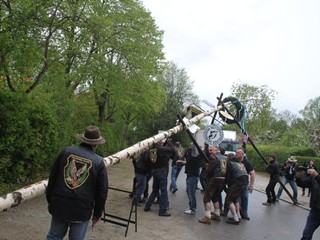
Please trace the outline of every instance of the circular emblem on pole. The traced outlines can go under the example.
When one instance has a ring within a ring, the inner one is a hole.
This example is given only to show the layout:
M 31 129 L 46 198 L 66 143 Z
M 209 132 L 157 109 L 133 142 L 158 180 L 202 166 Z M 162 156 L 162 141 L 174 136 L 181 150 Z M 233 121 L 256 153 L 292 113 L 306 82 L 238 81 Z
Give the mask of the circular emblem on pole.
M 206 127 L 203 132 L 203 136 L 205 143 L 209 144 L 210 145 L 219 145 L 222 141 L 224 137 L 224 134 L 219 125 L 210 125 Z

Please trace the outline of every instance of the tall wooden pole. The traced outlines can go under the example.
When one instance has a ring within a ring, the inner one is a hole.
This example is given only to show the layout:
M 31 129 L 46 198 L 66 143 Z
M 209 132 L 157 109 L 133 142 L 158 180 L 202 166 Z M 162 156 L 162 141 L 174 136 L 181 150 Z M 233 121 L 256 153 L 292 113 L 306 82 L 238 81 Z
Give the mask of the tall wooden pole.
M 153 136 L 149 138 L 137 143 L 132 146 L 125 149 L 114 154 L 104 158 L 104 163 L 106 167 L 108 167 L 118 163 L 122 160 L 126 159 L 131 156 L 156 143 L 160 142 L 173 135 L 183 130 L 182 124 L 179 124 L 174 127 L 168 130 Z M 48 184 L 48 180 L 43 180 L 39 182 L 26 187 L 7 194 L 0 197 L 0 212 L 5 211 L 12 207 L 18 206 L 21 202 L 32 199 L 45 193 L 46 188 Z M 185 122 L 187 127 L 197 122 L 203 118 L 210 115 L 215 112 L 219 111 L 223 107 L 218 107 L 197 115 L 193 118 Z

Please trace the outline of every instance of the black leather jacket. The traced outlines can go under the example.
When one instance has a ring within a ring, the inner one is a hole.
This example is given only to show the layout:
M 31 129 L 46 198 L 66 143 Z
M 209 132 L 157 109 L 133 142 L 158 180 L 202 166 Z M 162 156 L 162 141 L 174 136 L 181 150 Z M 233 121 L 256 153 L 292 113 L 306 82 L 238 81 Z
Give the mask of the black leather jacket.
M 320 210 L 320 175 L 316 176 L 318 177 L 309 176 L 302 178 L 296 178 L 297 185 L 300 187 L 305 188 L 311 188 L 311 193 L 310 202 L 309 204 L 310 208 L 314 208 L 315 209 Z
M 108 180 L 106 168 L 103 161 L 103 158 L 95 153 L 89 145 L 83 143 L 78 146 L 69 147 L 63 150 L 58 156 L 51 169 L 46 195 L 47 200 L 49 204 L 49 212 L 54 216 L 65 221 L 85 221 L 90 219 L 93 209 L 93 215 L 100 218 L 102 214 L 107 196 L 108 190 Z

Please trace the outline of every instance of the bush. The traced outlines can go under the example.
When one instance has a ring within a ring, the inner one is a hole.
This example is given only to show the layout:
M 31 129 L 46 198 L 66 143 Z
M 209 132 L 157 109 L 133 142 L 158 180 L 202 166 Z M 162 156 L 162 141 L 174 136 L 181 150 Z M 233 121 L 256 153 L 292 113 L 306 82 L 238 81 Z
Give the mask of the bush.
M 13 184 L 37 179 L 43 176 L 51 165 L 51 162 L 57 153 L 57 148 L 59 145 L 59 125 L 54 110 L 48 105 L 46 100 L 42 98 L 38 99 L 32 98 L 32 96 L 21 93 L 14 93 L 7 91 L 0 92 L 0 132 L 1 136 L 0 141 L 0 154 L 1 158 L 0 171 L 0 181 L 4 183 L 11 183 Z
M 298 161 L 298 164 L 301 165 L 307 160 L 314 159 L 316 164 L 316 165 L 320 167 L 320 157 L 316 157 L 316 153 L 315 153 L 314 149 L 307 147 L 295 147 L 273 146 L 257 146 L 258 149 L 264 157 L 266 161 L 268 161 L 268 157 L 270 153 L 272 153 L 276 154 L 279 164 L 282 165 L 285 163 L 290 156 L 295 156 Z M 266 164 L 259 155 L 250 144 L 249 146 L 248 144 L 246 153 L 248 157 L 248 158 L 252 163 L 254 165 L 255 171 L 259 172 L 264 172 L 265 170 Z

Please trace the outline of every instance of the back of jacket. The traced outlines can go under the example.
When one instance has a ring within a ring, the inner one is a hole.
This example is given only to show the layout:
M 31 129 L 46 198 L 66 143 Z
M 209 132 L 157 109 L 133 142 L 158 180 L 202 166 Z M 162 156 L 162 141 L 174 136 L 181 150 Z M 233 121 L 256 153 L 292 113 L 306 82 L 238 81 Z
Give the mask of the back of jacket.
M 235 158 L 234 158 L 227 162 L 226 177 L 226 182 L 229 186 L 235 183 L 239 185 L 246 185 L 249 183 L 249 179 L 247 171 L 243 163 L 241 163 Z
M 310 208 L 314 208 L 318 210 L 320 210 L 320 175 L 314 177 L 310 175 L 303 178 L 297 178 L 296 181 L 298 186 L 304 188 L 311 188 L 311 193 L 310 202 L 309 204 Z
M 59 154 L 51 170 L 47 190 L 46 197 L 49 204 L 49 213 L 62 220 L 69 221 L 82 221 L 89 220 L 92 214 L 97 217 L 101 217 L 107 196 L 108 188 L 108 181 L 106 169 L 103 160 L 103 158 L 98 155 L 86 144 L 80 144 L 82 145 L 67 148 Z
M 225 176 L 222 172 L 220 164 L 220 160 L 215 156 L 210 156 L 208 160 L 210 160 L 209 161 L 206 168 L 207 173 L 207 177 L 208 179 L 220 177 L 224 177 Z

